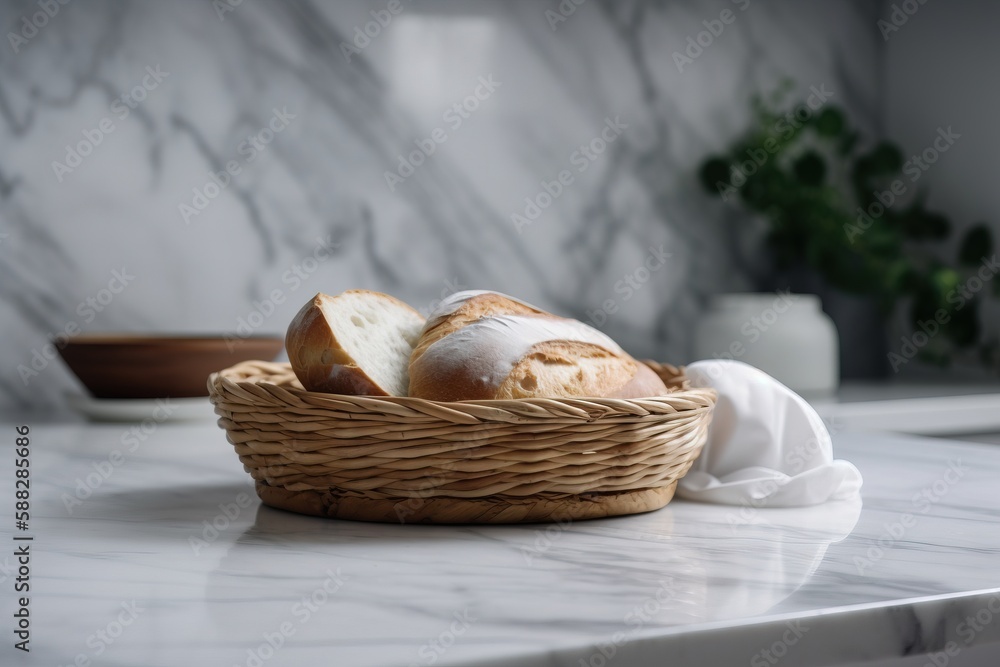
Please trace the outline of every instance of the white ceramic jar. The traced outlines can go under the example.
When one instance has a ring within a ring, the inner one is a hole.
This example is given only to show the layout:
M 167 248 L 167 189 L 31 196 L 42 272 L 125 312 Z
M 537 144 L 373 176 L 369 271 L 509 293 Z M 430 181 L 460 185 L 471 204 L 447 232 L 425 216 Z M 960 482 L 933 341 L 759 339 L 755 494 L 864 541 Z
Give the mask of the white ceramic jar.
M 697 324 L 695 334 L 695 359 L 733 359 L 747 363 L 766 372 L 796 392 L 812 394 L 823 394 L 835 391 L 839 382 L 838 334 L 832 320 L 822 311 L 819 297 L 812 295 L 778 292 L 762 293 L 723 294 L 713 297 L 707 310 Z

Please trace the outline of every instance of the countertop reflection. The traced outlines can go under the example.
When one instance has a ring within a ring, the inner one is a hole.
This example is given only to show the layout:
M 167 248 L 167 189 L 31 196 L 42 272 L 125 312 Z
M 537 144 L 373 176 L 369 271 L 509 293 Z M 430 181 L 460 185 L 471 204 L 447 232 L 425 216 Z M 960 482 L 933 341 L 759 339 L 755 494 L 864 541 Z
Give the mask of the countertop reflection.
M 843 434 L 835 439 L 837 455 L 856 463 L 865 476 L 864 501 L 798 509 L 714 506 L 678 501 L 647 515 L 570 523 L 515 526 L 432 526 L 367 524 L 300 516 L 261 506 L 222 431 L 212 424 L 161 424 L 136 445 L 127 425 L 70 423 L 32 426 L 32 660 L 69 665 L 81 655 L 104 664 L 172 665 L 192 661 L 233 665 L 496 665 L 663 664 L 668 659 L 745 663 L 771 655 L 797 653 L 795 664 L 818 664 L 940 650 L 948 640 L 964 641 L 962 618 L 993 605 L 1000 614 L 999 450 L 994 447 L 915 438 Z M 1000 640 L 1000 622 L 976 632 L 967 645 Z M 4 526 L 15 522 L 8 503 Z

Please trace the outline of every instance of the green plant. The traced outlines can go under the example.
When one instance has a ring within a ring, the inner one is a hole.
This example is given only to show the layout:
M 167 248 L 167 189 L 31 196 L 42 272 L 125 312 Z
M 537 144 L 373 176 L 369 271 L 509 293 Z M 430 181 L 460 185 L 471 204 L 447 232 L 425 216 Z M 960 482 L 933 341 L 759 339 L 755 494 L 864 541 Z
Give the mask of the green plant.
M 937 322 L 941 335 L 932 336 L 920 352 L 921 359 L 942 365 L 950 362 L 958 349 L 979 350 L 983 361 L 996 362 L 997 342 L 983 340 L 980 329 L 980 292 L 971 293 L 969 280 L 993 254 L 992 234 L 985 224 L 972 225 L 963 235 L 954 264 L 942 261 L 933 246 L 948 238 L 953 228 L 947 217 L 926 207 L 926 191 L 915 189 L 922 172 L 905 159 L 898 145 L 883 140 L 863 148 L 860 133 L 850 125 L 843 109 L 828 102 L 815 110 L 802 103 L 792 112 L 781 108 L 787 86 L 766 101 L 758 96 L 752 99 L 752 125 L 725 153 L 708 157 L 699 170 L 704 188 L 763 217 L 769 224 L 766 242 L 779 269 L 805 265 L 819 274 L 830 286 L 852 294 L 875 296 L 886 316 L 904 305 L 914 332 L 926 322 Z M 994 294 L 1000 295 L 1000 279 L 991 281 Z

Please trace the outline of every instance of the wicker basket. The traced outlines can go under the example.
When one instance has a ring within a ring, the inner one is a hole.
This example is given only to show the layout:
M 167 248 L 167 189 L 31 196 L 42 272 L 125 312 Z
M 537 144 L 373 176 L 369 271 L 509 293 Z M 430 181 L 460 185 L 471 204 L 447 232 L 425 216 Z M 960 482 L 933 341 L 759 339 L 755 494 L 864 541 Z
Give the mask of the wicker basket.
M 287 364 L 250 361 L 211 375 L 208 388 L 220 422 L 266 505 L 302 513 L 346 519 L 402 523 L 509 523 L 574 520 L 644 512 L 662 507 L 672 499 L 677 480 L 687 472 L 703 446 L 716 395 L 711 389 L 689 389 L 681 369 L 646 361 L 672 389 L 669 395 L 643 399 L 524 399 L 442 403 L 406 397 L 368 397 L 306 392 Z

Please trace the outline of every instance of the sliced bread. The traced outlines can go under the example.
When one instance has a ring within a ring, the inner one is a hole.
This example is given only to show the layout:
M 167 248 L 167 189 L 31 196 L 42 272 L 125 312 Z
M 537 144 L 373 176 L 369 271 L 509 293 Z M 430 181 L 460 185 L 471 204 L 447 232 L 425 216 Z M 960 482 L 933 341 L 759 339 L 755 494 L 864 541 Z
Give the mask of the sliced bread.
M 410 356 L 424 324 L 423 316 L 406 304 L 386 294 L 365 290 L 348 290 L 336 296 L 319 293 L 299 311 L 288 328 L 285 343 L 291 366 L 305 389 L 317 392 L 385 396 L 407 396 L 409 383 L 408 368 Z

